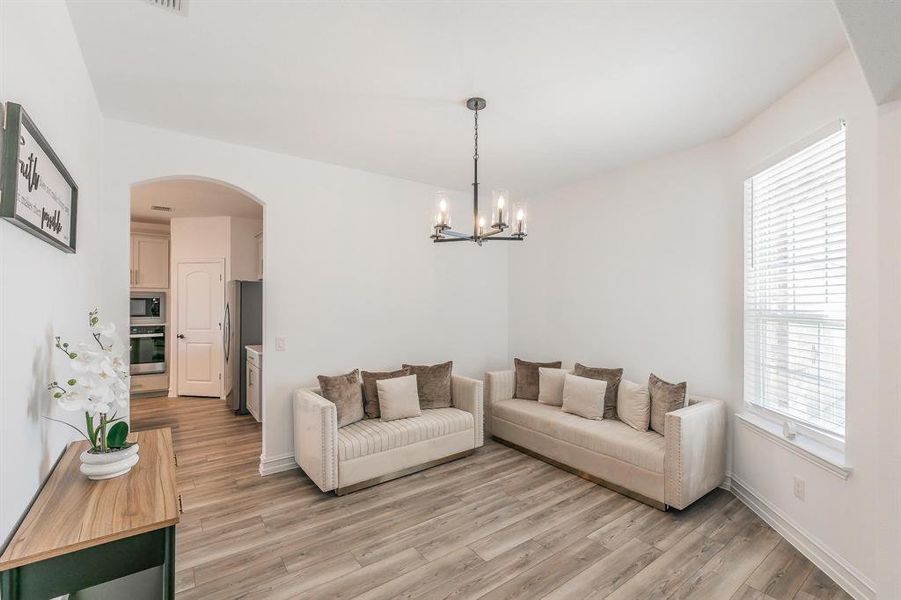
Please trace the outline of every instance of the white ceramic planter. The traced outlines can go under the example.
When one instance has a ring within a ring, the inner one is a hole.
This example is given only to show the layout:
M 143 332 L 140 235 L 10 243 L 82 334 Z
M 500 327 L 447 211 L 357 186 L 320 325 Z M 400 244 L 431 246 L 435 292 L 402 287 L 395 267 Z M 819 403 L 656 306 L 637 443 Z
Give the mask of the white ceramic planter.
M 127 473 L 139 460 L 137 443 L 125 449 L 106 453 L 92 453 L 85 451 L 80 455 L 81 463 L 80 471 L 90 479 L 97 480 L 110 479 Z

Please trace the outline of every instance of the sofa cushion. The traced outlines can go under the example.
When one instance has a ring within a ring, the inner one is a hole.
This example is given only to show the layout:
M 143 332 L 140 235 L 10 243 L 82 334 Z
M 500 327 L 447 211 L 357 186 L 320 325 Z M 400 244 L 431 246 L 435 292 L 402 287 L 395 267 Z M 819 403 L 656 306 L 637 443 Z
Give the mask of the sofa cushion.
M 378 380 L 377 384 L 381 421 L 387 421 L 417 417 L 422 415 L 417 389 L 416 374 L 402 377 Z
M 665 434 L 665 414 L 683 408 L 686 404 L 686 382 L 675 384 L 664 381 L 651 372 L 648 384 L 651 411 L 650 416 L 650 428 L 661 434 Z
M 567 373 L 563 389 L 562 410 L 567 413 L 575 414 L 584 418 L 595 420 L 600 420 L 604 418 L 605 393 L 607 385 L 606 381 L 582 377 Z
M 558 408 L 521 399 L 506 399 L 492 402 L 492 416 L 595 452 L 600 453 L 650 471 L 663 474 L 665 447 L 665 438 L 654 431 L 640 432 L 617 420 L 591 420 L 563 412 Z
M 388 372 L 374 372 L 362 371 L 363 390 L 364 402 L 364 410 L 366 418 L 380 418 L 379 402 L 377 388 L 377 381 L 384 379 L 394 378 L 406 376 L 411 374 L 410 370 L 405 367 L 399 370 Z
M 409 369 L 410 373 L 417 376 L 417 386 L 419 398 L 419 403 L 422 409 L 444 408 L 452 406 L 452 389 L 451 385 L 453 361 L 433 365 L 418 365 L 402 364 L 403 368 Z
M 515 397 L 520 399 L 537 400 L 539 393 L 539 368 L 543 367 L 554 368 L 558 369 L 562 367 L 562 361 L 546 362 L 531 362 L 516 358 L 514 359 L 515 381 Z
M 577 376 L 606 381 L 607 385 L 605 395 L 604 419 L 617 419 L 616 407 L 619 383 L 623 375 L 623 368 L 611 368 L 589 367 L 576 362 L 573 372 Z
M 624 379 L 620 381 L 617 400 L 617 418 L 637 430 L 643 432 L 648 430 L 650 419 L 650 398 L 647 384 L 641 384 Z
M 318 379 L 322 396 L 334 404 L 337 410 L 337 426 L 341 428 L 363 419 L 364 414 L 363 407 L 363 398 L 359 370 L 355 370 L 349 373 L 336 376 L 327 376 L 319 375 Z
M 454 408 L 424 409 L 421 416 L 393 421 L 383 421 L 370 419 L 359 421 L 338 430 L 337 445 L 339 460 L 348 460 L 385 451 L 458 432 L 472 429 L 474 425 L 473 415 L 466 411 Z
M 554 406 L 562 406 L 563 402 L 563 392 L 565 377 L 568 372 L 566 369 L 559 369 L 544 367 L 539 367 L 539 387 L 538 402 Z

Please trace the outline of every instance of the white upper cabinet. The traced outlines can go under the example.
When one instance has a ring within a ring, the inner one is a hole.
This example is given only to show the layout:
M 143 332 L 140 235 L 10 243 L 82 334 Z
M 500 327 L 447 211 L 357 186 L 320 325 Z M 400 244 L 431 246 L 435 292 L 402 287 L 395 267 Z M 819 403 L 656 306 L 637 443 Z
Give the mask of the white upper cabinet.
M 135 289 L 167 289 L 169 285 L 169 237 L 149 234 L 133 233 L 132 237 L 131 252 L 131 287 Z

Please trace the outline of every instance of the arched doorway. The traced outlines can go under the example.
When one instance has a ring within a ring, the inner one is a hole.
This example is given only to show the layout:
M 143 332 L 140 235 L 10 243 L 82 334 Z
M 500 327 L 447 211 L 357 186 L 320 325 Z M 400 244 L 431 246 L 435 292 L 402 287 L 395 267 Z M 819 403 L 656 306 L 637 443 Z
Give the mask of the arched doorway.
M 131 262 L 129 289 L 132 380 L 132 419 L 135 429 L 148 428 L 160 422 L 160 408 L 164 406 L 176 419 L 207 420 L 222 424 L 225 415 L 234 416 L 242 434 L 256 431 L 254 456 L 260 455 L 263 413 L 262 393 L 263 279 L 263 203 L 250 193 L 224 181 L 204 177 L 176 175 L 131 184 L 130 254 Z M 186 429 L 183 423 L 169 423 L 175 428 Z

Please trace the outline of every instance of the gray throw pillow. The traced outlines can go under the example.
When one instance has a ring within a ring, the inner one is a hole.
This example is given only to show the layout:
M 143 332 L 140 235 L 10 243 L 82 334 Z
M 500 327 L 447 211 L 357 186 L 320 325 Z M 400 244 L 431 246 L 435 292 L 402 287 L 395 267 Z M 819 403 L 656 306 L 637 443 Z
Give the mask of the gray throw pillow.
M 669 383 L 659 378 L 652 373 L 649 378 L 648 387 L 651 405 L 650 429 L 665 435 L 665 414 L 683 408 L 685 404 L 687 384 L 683 382 L 676 384 Z
M 318 376 L 321 394 L 324 398 L 336 405 L 338 426 L 340 428 L 363 419 L 363 401 L 359 369 L 355 370 L 349 373 L 336 376 Z
M 365 418 L 380 418 L 380 410 L 377 387 L 377 381 L 381 380 L 407 376 L 411 374 L 409 369 L 403 368 L 398 370 L 389 372 L 372 372 L 362 371 L 364 407 Z
M 537 400 L 539 395 L 539 368 L 543 367 L 560 369 L 562 366 L 562 361 L 546 362 L 529 362 L 516 358 L 514 359 L 515 379 L 515 398 L 531 400 Z
M 420 408 L 423 409 L 444 408 L 452 406 L 452 399 L 451 382 L 453 361 L 430 366 L 424 365 L 416 365 L 402 364 L 404 368 L 409 370 L 410 374 L 416 375 L 417 386 Z
M 617 368 L 613 369 L 607 368 L 588 367 L 576 362 L 573 373 L 577 376 L 606 381 L 607 383 L 605 394 L 604 411 L 604 419 L 617 419 L 616 404 L 617 404 L 618 388 L 623 375 L 623 368 Z

